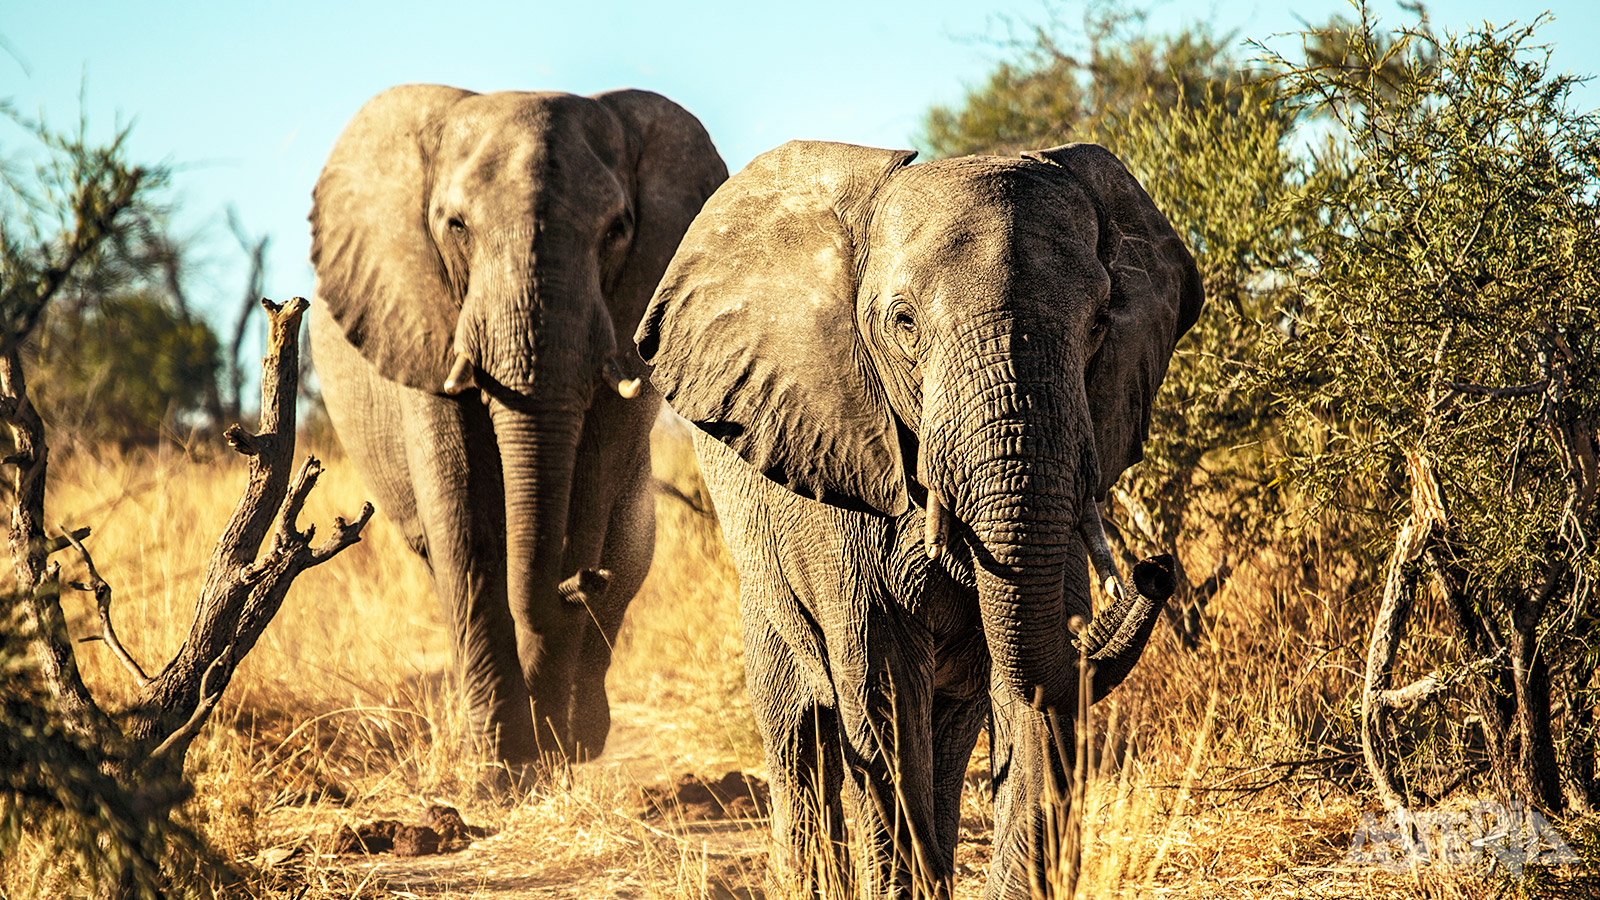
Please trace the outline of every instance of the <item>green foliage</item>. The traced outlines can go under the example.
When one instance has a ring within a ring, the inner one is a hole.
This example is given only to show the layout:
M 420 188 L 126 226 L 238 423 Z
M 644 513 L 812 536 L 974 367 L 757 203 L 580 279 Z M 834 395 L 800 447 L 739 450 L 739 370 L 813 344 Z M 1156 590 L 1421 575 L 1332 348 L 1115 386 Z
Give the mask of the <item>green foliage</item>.
M 1600 228 L 1595 201 L 1600 182 L 1600 117 L 1570 108 L 1571 77 L 1549 75 L 1540 52 L 1529 49 L 1533 26 L 1434 39 L 1418 31 L 1403 32 L 1402 41 L 1427 42 L 1440 56 L 1437 67 L 1411 67 L 1398 87 L 1383 78 L 1350 79 L 1348 69 L 1290 68 L 1284 83 L 1293 98 L 1327 115 L 1341 130 L 1318 154 L 1316 175 L 1295 198 L 1295 208 L 1318 222 L 1301 246 L 1308 259 L 1299 286 L 1301 302 L 1284 310 L 1290 326 L 1276 333 L 1262 371 L 1293 427 L 1318 438 L 1283 460 L 1284 475 L 1320 502 L 1368 517 L 1380 532 L 1391 532 L 1405 513 L 1405 492 L 1351 493 L 1350 485 L 1398 485 L 1407 449 L 1419 448 L 1440 462 L 1452 515 L 1469 539 L 1467 562 L 1488 590 L 1517 589 L 1541 576 L 1566 512 L 1567 467 L 1557 440 L 1544 425 L 1546 404 L 1557 403 L 1562 418 L 1593 424 L 1600 401 L 1596 350 L 1600 335 Z M 1357 31 L 1350 51 L 1369 65 L 1382 59 L 1386 48 Z M 1565 384 L 1558 399 L 1545 389 L 1547 357 L 1564 362 Z M 1485 393 L 1534 385 L 1510 397 Z
M 44 155 L 32 166 L 0 157 L 0 351 L 8 350 L 28 335 L 51 299 L 77 279 L 84 279 L 87 273 L 112 268 L 138 235 L 145 233 L 158 210 L 149 203 L 153 192 L 167 182 L 166 170 L 136 167 L 126 160 L 127 127 L 120 128 L 107 144 L 95 144 L 88 138 L 86 121 L 80 120 L 76 133 L 59 134 L 40 122 L 27 121 L 0 102 L 0 112 L 37 140 Z
M 958 110 L 936 105 L 926 114 L 922 144 L 936 157 L 981 153 L 1005 154 L 1077 141 L 1097 141 L 1117 151 L 1115 121 L 1145 106 L 1203 108 L 1219 104 L 1233 106 L 1245 101 L 1238 64 L 1228 51 L 1233 35 L 1214 35 L 1201 23 L 1171 34 L 1150 35 L 1138 29 L 1143 16 L 1115 4 L 1091 4 L 1084 13 L 1082 51 L 1073 53 L 1063 29 L 1035 27 L 1030 40 L 1014 48 L 1018 59 L 1001 63 L 983 86 L 969 91 Z
M 1418 27 L 1381 35 L 1363 11 L 1363 20 L 1347 29 L 1338 65 L 1281 63 L 1286 97 L 1330 128 L 1291 207 L 1306 221 L 1296 291 L 1259 355 L 1260 390 L 1275 399 L 1294 440 L 1279 463 L 1279 474 L 1319 517 L 1351 520 L 1368 531 L 1371 558 L 1385 558 L 1410 507 L 1405 455 L 1414 451 L 1436 464 L 1450 527 L 1445 580 L 1464 604 L 1453 609 L 1459 633 L 1441 649 L 1445 664 L 1492 653 L 1480 713 L 1489 737 L 1489 760 L 1502 787 L 1559 809 L 1564 778 L 1570 795 L 1595 797 L 1593 720 L 1597 575 L 1596 425 L 1600 420 L 1600 115 L 1572 108 L 1573 77 L 1549 73 L 1546 52 L 1533 41 L 1538 24 L 1435 36 Z
M 92 442 L 110 440 L 150 442 L 159 436 L 161 427 L 173 428 L 180 417 L 200 409 L 214 385 L 220 363 L 218 338 L 204 322 L 180 316 L 149 292 L 107 296 L 78 316 L 49 317 L 38 335 L 32 366 L 35 402 L 47 424 L 61 433 Z
M 1119 154 L 1194 252 L 1206 288 L 1208 307 L 1178 347 L 1154 408 L 1144 464 L 1130 472 L 1132 493 L 1154 500 L 1171 538 L 1217 527 L 1216 520 L 1183 523 L 1202 508 L 1221 512 L 1231 531 L 1260 529 L 1268 497 L 1262 496 L 1258 446 L 1274 433 L 1273 413 L 1247 389 L 1245 364 L 1283 284 L 1274 268 L 1296 241 L 1301 225 L 1296 217 L 1268 217 L 1261 212 L 1281 207 L 1299 171 L 1288 145 L 1289 124 L 1268 90 L 1241 89 L 1233 103 L 1212 102 L 1199 106 L 1147 103 L 1117 121 Z
M 182 247 L 164 227 L 167 211 L 157 199 L 169 176 L 165 169 L 135 166 L 126 159 L 127 127 L 120 128 L 105 144 L 92 140 L 82 119 L 73 133 L 58 133 L 41 122 L 27 121 L 0 104 L 0 110 L 36 141 L 29 165 L 9 157 L 0 158 L 0 352 L 22 345 L 34 374 L 34 396 L 47 420 L 75 439 L 91 441 L 147 442 L 195 418 L 203 408 L 215 415 L 218 341 L 204 322 L 189 315 L 180 289 Z

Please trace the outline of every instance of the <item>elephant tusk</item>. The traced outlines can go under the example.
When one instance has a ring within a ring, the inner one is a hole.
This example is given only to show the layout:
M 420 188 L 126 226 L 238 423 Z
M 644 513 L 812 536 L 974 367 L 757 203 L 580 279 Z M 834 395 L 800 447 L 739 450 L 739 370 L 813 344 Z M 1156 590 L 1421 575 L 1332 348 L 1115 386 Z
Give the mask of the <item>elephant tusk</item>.
M 459 354 L 443 385 L 443 392 L 452 396 L 459 395 L 475 385 L 475 368 L 471 360 L 465 354 Z
M 602 369 L 602 375 L 608 386 L 624 399 L 633 399 L 637 397 L 640 391 L 642 380 L 638 378 L 626 379 L 620 365 L 616 358 L 608 358 Z
M 1120 602 L 1128 595 L 1108 543 L 1098 503 L 1091 497 L 1087 502 L 1080 527 L 1080 531 L 1088 550 L 1088 554 L 1105 593 L 1115 602 Z
M 950 517 L 937 490 L 929 490 L 927 496 L 924 537 L 926 551 L 930 559 L 937 560 L 947 544 L 950 527 Z

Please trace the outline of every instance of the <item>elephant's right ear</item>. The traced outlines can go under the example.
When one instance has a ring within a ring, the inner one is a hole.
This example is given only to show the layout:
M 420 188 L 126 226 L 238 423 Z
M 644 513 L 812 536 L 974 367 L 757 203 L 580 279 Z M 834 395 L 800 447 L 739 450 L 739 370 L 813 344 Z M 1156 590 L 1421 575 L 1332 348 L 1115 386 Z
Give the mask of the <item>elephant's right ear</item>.
M 803 496 L 844 507 L 900 515 L 909 501 L 898 435 L 887 399 L 858 334 L 855 311 L 863 233 L 870 199 L 886 179 L 915 156 L 914 152 L 883 150 L 832 143 L 795 141 L 760 156 L 713 193 L 684 236 L 635 335 L 643 359 L 654 366 L 652 381 L 675 410 L 727 445 L 762 474 Z
M 432 181 L 432 158 L 439 144 L 441 116 L 453 105 L 473 92 L 436 85 L 403 85 L 377 95 L 356 114 L 338 140 L 313 191 L 311 258 L 318 278 L 318 294 L 353 345 L 384 377 L 418 389 L 437 393 L 449 374 L 458 307 L 443 275 L 443 267 L 428 226 L 427 207 Z

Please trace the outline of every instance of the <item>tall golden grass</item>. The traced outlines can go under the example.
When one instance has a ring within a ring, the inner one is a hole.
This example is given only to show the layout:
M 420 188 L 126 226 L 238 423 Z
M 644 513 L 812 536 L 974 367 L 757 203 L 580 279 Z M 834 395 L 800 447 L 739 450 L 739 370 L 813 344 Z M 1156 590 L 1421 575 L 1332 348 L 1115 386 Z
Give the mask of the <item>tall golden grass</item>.
M 638 787 L 689 772 L 715 776 L 732 768 L 762 774 L 763 760 L 744 695 L 736 580 L 714 520 L 666 491 L 657 499 L 658 541 L 653 570 L 628 615 L 608 682 L 615 725 L 606 756 L 513 803 L 486 789 L 486 765 L 473 749 L 452 671 L 444 622 L 423 565 L 380 514 L 355 548 L 301 577 L 189 756 L 196 792 L 184 814 L 246 877 L 225 891 L 243 896 L 504 896 L 754 897 L 763 891 L 765 824 L 715 826 L 643 817 Z M 1367 618 L 1341 586 L 1353 575 L 1333 560 L 1286 556 L 1283 551 L 1231 548 L 1239 573 L 1211 605 L 1201 646 L 1187 650 L 1162 626 L 1129 681 L 1094 710 L 1082 816 L 1083 869 L 1078 896 L 1310 897 L 1479 896 L 1496 889 L 1479 875 L 1393 874 L 1344 864 L 1351 831 L 1370 798 L 1350 738 Z M 114 615 L 125 644 L 146 664 L 166 659 L 183 638 L 210 547 L 245 481 L 245 467 L 232 457 L 171 451 L 68 454 L 54 465 L 47 510 L 54 523 L 94 526 L 90 548 L 114 591 Z M 320 852 L 334 828 L 374 817 L 413 818 L 427 802 L 445 802 L 498 833 L 463 854 L 421 862 L 334 857 Z M 979 896 L 988 856 L 987 758 L 981 740 L 964 801 L 957 897 Z M 366 491 L 333 446 L 317 448 L 328 466 L 301 522 L 324 523 L 358 508 Z M 655 436 L 656 476 L 706 505 L 686 431 L 664 423 Z M 99 697 L 125 700 L 132 694 L 122 670 L 98 644 L 79 645 L 86 680 Z M 16 878 L 31 865 L 26 845 L 0 858 L 0 898 L 21 892 Z M 65 598 L 75 635 L 94 631 L 90 600 Z M 1213 547 L 1187 548 L 1196 571 L 1225 543 L 1219 535 Z

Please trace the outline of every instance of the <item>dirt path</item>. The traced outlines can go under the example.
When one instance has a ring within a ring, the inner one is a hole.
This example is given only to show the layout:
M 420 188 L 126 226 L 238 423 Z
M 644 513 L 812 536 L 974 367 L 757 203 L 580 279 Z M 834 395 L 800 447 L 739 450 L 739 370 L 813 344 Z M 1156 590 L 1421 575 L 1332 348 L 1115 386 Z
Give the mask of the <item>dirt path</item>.
M 371 810 L 283 809 L 271 824 L 303 837 L 285 842 L 303 863 L 351 876 L 396 896 L 466 898 L 572 898 L 700 895 L 699 884 L 711 883 L 713 896 L 741 900 L 757 895 L 765 859 L 768 822 L 765 818 L 713 819 L 672 809 L 665 815 L 650 811 L 643 791 L 654 786 L 662 795 L 688 772 L 710 781 L 738 768 L 731 758 L 710 753 L 686 759 L 683 748 L 704 745 L 703 741 L 686 740 L 681 731 L 694 726 L 636 703 L 614 703 L 613 729 L 603 758 L 575 769 L 570 783 L 525 800 L 507 814 L 499 831 L 457 852 L 403 858 L 389 853 L 326 855 L 307 860 L 305 834 L 326 835 L 363 819 Z M 417 814 L 398 809 L 381 813 L 407 822 Z M 469 823 L 476 818 L 470 804 L 461 804 Z

